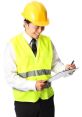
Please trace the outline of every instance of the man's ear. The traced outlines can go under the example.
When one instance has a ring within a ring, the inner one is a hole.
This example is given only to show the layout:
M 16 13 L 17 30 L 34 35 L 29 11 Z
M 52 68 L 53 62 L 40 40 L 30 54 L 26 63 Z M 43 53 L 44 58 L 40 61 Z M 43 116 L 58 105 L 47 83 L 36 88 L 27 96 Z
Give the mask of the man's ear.
M 23 25 L 25 29 L 26 27 L 26 26 L 30 25 L 28 24 L 25 20 Z

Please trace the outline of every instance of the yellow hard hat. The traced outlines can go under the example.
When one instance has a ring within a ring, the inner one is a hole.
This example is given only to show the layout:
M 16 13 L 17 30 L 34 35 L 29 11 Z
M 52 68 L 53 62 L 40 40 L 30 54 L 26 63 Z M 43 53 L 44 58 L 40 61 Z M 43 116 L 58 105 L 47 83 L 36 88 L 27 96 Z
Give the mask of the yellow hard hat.
M 33 23 L 34 25 L 41 26 L 45 26 L 49 24 L 49 21 L 47 15 L 47 11 L 43 4 L 39 2 L 35 1 L 33 1 L 29 3 L 25 6 L 23 13 L 22 11 L 22 16 L 26 19 Z

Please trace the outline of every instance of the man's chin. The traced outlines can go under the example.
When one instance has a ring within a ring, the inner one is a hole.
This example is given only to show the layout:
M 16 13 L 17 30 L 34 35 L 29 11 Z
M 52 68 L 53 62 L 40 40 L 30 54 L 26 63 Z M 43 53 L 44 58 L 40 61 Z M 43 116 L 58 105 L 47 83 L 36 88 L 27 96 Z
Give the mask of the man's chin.
M 37 39 L 39 38 L 39 35 L 38 35 L 33 38 Z

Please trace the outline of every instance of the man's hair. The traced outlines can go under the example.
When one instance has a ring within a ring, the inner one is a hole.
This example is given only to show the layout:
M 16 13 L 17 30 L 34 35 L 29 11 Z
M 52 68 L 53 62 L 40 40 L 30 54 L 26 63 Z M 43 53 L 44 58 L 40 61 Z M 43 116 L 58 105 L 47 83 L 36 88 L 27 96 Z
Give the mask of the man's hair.
M 28 25 L 30 22 L 30 21 L 26 19 L 24 19 L 24 23 L 25 21 Z

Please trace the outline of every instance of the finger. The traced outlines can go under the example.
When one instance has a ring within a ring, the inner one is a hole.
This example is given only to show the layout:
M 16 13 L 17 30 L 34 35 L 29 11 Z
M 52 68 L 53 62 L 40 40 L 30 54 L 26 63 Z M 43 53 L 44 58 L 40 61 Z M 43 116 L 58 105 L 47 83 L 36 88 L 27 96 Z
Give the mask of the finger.
M 69 67 L 76 68 L 75 64 L 74 64 Z

